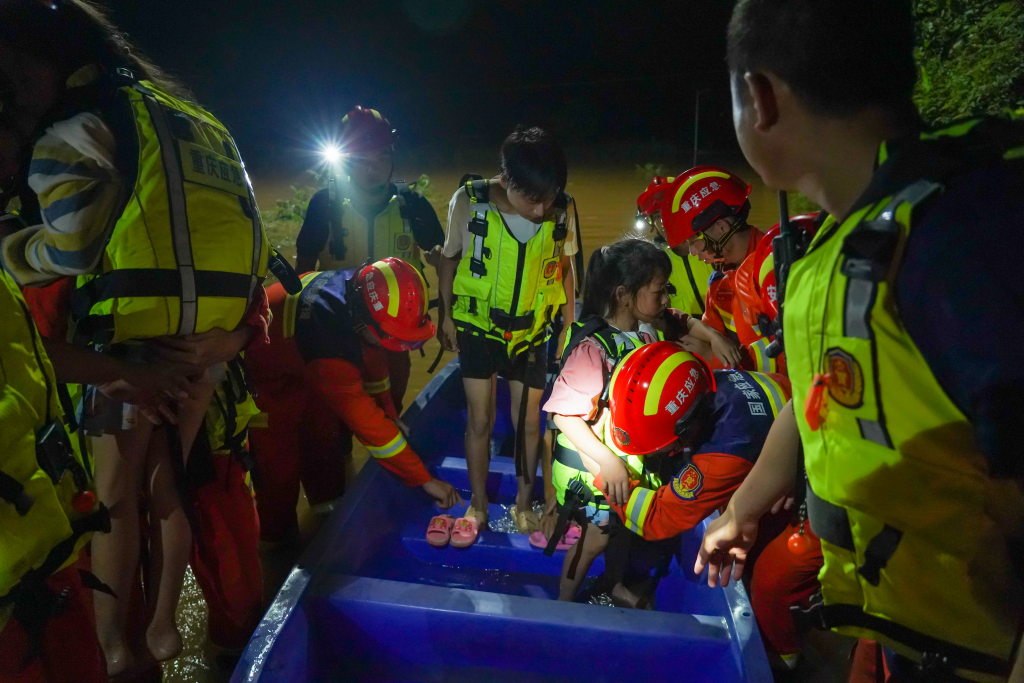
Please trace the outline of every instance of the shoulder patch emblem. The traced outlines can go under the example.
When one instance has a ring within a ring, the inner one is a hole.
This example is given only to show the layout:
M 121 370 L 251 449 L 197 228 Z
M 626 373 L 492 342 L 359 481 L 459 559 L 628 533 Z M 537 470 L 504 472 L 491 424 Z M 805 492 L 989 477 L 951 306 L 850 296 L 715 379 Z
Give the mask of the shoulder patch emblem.
M 395 252 L 404 252 L 411 251 L 413 244 L 413 236 L 408 233 L 402 233 L 395 236 Z
M 613 431 L 614 440 L 616 441 L 619 446 L 628 446 L 630 442 L 630 438 L 628 433 L 624 430 L 618 427 L 614 427 L 612 431 Z
M 703 486 L 703 474 L 693 463 L 688 464 L 673 478 L 671 487 L 674 494 L 681 499 L 686 501 L 690 501 L 696 498 Z
M 861 365 L 853 355 L 837 347 L 832 347 L 826 351 L 826 359 L 828 371 L 831 377 L 829 384 L 829 395 L 838 403 L 848 408 L 858 408 L 863 404 L 864 384 L 864 377 Z
M 543 275 L 542 274 L 543 279 L 550 279 L 555 277 L 557 270 L 559 266 L 559 262 L 557 259 L 553 259 L 546 262 L 544 266 Z

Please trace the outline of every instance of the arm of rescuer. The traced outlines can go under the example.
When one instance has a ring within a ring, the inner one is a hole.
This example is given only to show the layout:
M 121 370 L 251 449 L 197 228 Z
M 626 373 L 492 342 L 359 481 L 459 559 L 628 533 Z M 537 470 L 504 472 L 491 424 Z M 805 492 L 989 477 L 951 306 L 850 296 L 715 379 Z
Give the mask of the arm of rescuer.
M 709 567 L 708 584 L 714 588 L 720 581 L 723 586 L 728 585 L 730 578 L 742 576 L 747 554 L 756 540 L 759 520 L 779 498 L 789 492 L 794 485 L 800 454 L 799 448 L 800 438 L 791 401 L 782 408 L 773 424 L 755 464 L 746 478 L 733 495 L 722 515 L 709 523 L 693 570 L 700 576 L 705 566 Z
M 445 509 L 462 502 L 458 492 L 448 484 L 432 477 L 408 443 L 396 424 L 363 388 L 363 378 L 358 368 L 346 361 L 339 359 L 319 359 L 306 364 L 304 375 L 309 384 L 325 401 L 380 464 L 393 473 L 407 486 L 421 486 Z
M 716 453 L 705 453 L 693 456 L 692 462 L 684 466 L 669 483 L 656 490 L 643 487 L 636 482 L 630 482 L 631 488 L 626 505 L 617 505 L 609 500 L 610 506 L 623 520 L 627 528 L 648 541 L 669 538 L 693 528 L 713 512 L 725 506 L 751 469 L 751 463 L 740 457 Z M 600 475 L 595 478 L 595 486 L 601 489 L 602 483 Z

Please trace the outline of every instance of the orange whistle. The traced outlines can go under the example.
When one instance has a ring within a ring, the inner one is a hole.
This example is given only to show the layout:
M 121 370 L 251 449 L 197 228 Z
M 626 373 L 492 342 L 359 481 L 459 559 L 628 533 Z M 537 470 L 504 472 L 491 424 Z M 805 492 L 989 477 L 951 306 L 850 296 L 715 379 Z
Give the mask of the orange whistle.
M 828 373 L 823 374 L 819 373 L 814 375 L 812 382 L 812 386 L 807 398 L 805 406 L 805 419 L 812 431 L 816 431 L 820 428 L 823 418 L 827 411 L 827 401 L 825 397 L 825 392 L 832 376 Z

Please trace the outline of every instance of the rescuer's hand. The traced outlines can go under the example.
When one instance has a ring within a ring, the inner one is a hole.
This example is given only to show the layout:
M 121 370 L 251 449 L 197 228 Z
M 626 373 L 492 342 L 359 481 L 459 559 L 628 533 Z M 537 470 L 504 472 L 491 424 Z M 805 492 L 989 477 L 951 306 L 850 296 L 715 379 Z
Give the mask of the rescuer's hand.
M 254 332 L 252 326 L 244 325 L 230 332 L 220 328 L 214 328 L 206 332 L 182 337 L 163 337 L 152 340 L 158 358 L 168 363 L 190 366 L 192 374 L 197 374 L 216 364 L 232 360 L 247 346 Z
M 710 343 L 713 354 L 724 366 L 729 367 L 736 368 L 740 367 L 742 359 L 739 346 L 724 335 L 715 330 L 711 330 L 711 339 Z
M 457 504 L 463 504 L 464 502 L 457 490 L 450 484 L 436 478 L 432 478 L 426 483 L 421 486 L 425 492 L 433 498 L 440 508 L 444 509 L 448 509 Z
M 144 417 L 154 425 L 159 425 L 165 421 L 171 424 L 178 424 L 175 407 L 169 403 L 167 399 L 151 389 L 142 389 L 131 384 L 124 380 L 117 380 L 112 382 L 97 385 L 97 390 L 105 396 L 113 400 L 137 406 Z
M 458 353 L 456 327 L 452 315 L 447 315 L 442 321 L 440 326 L 438 326 L 438 339 L 444 349 L 447 351 Z
M 715 587 L 720 583 L 724 588 L 731 580 L 737 580 L 741 578 L 748 553 L 755 543 L 758 529 L 758 520 L 747 521 L 739 520 L 731 504 L 722 515 L 708 524 L 694 567 L 695 573 L 699 575 L 708 567 L 708 586 Z
M 604 484 L 603 491 L 611 503 L 618 506 L 625 506 L 629 500 L 630 490 L 628 473 L 625 466 L 618 457 L 608 462 L 602 463 L 600 474 Z

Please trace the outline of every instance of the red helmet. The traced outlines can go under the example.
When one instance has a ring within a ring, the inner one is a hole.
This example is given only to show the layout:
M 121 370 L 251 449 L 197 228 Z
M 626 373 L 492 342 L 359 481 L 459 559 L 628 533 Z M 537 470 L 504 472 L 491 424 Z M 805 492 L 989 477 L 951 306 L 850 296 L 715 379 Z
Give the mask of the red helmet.
M 627 455 L 649 455 L 670 445 L 685 432 L 697 416 L 704 397 L 714 393 L 715 386 L 713 374 L 705 361 L 699 357 L 686 351 L 678 343 L 665 341 L 644 345 L 629 353 L 618 365 L 612 376 L 609 392 L 609 426 L 614 446 Z
M 699 166 L 687 171 L 675 179 L 662 210 L 662 219 L 669 245 L 674 248 L 700 233 L 718 219 L 734 216 L 744 221 L 750 209 L 748 198 L 752 188 L 736 176 L 722 169 L 710 166 Z
M 356 283 L 370 316 L 369 328 L 384 348 L 394 351 L 412 350 L 420 347 L 435 334 L 435 327 L 427 314 L 428 303 L 427 286 L 421 274 L 415 267 L 396 257 L 387 257 L 360 269 Z
M 372 152 L 392 145 L 397 139 L 397 133 L 392 127 L 389 121 L 376 110 L 357 106 L 342 119 L 341 150 L 343 154 L 358 154 Z
M 752 256 L 755 260 L 752 273 L 756 286 L 756 295 L 760 301 L 762 311 L 773 321 L 778 314 L 778 308 L 772 239 L 780 233 L 780 225 L 776 224 L 761 239 L 755 252 Z M 798 229 L 807 232 L 809 237 L 813 237 L 817 230 L 818 213 L 795 216 L 790 219 L 791 223 Z M 746 306 L 747 302 L 741 293 L 741 299 Z
M 660 212 L 672 183 L 676 179 L 672 177 L 665 177 L 655 176 L 648 187 L 638 198 L 637 203 L 638 211 L 636 221 L 636 229 L 642 230 L 653 224 L 654 216 Z

